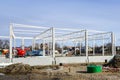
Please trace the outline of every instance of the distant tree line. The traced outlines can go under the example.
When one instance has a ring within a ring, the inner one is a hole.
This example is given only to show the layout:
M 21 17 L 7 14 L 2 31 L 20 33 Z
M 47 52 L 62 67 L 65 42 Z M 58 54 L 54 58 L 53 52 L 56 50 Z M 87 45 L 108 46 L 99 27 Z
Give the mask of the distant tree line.
M 4 40 L 0 39 L 0 49 L 8 49 L 9 47 L 9 40 Z

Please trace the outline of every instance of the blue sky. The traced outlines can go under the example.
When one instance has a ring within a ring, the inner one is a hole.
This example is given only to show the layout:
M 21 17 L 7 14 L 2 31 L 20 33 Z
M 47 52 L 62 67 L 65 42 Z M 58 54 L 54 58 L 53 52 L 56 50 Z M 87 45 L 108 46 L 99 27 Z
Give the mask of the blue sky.
M 53 27 L 51 26 L 58 27 L 69 27 L 89 29 L 108 31 L 113 31 L 115 34 L 117 38 L 117 42 L 118 41 L 120 32 L 120 0 L 0 0 L 0 35 L 8 35 L 9 33 L 9 26 L 10 22 L 17 23 L 33 25 L 40 26 L 44 26 Z

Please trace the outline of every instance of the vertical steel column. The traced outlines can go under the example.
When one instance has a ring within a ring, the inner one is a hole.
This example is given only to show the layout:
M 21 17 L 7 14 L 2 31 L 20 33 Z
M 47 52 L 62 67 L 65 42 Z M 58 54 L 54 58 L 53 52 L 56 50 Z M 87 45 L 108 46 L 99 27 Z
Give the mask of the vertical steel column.
M 63 39 L 62 42 L 62 47 L 61 45 L 62 51 L 62 57 L 63 55 Z
M 85 34 L 85 49 L 86 55 L 88 58 L 88 33 L 86 29 Z
M 104 36 L 103 34 L 102 41 L 103 42 L 102 49 L 102 55 L 104 56 L 105 53 L 104 48 Z
M 78 43 L 80 43 L 79 47 L 80 46 L 79 50 L 80 52 L 80 56 L 81 54 L 81 41 Z
M 22 50 L 24 50 L 24 38 L 22 38 Z
M 33 46 L 34 40 L 33 38 L 32 40 L 32 50 L 34 50 Z
M 85 49 L 87 61 L 89 63 L 88 50 L 88 33 L 86 29 L 85 32 Z
M 93 36 L 93 55 L 95 55 L 95 38 Z
M 43 38 L 43 56 L 45 56 L 45 40 Z
M 50 49 L 49 44 L 49 40 L 47 45 L 48 49 L 48 55 L 50 55 L 49 49 L 50 51 L 49 47 Z
M 74 43 L 74 47 L 75 49 L 74 48 L 75 52 L 75 56 L 76 54 L 76 40 Z
M 115 43 L 115 38 L 113 32 L 111 32 L 111 37 L 112 49 L 112 55 L 115 55 L 116 54 Z
M 52 45 L 53 55 L 53 59 L 55 56 L 55 30 L 52 26 Z
M 10 55 L 9 53 L 10 57 L 9 55 L 10 62 L 12 62 L 12 36 L 13 38 L 12 29 L 12 24 L 10 24 L 10 45 L 9 43 L 10 47 Z
M 32 50 L 36 49 L 35 48 L 35 38 L 33 38 L 32 43 Z
M 16 41 L 14 37 L 14 56 L 16 53 Z
M 49 50 L 50 48 L 49 52 L 50 56 L 54 56 L 52 54 L 52 41 L 50 41 L 49 44 Z M 52 38 L 52 37 L 51 36 L 51 38 Z
M 52 26 L 52 51 L 53 55 L 52 53 L 53 61 L 52 65 L 53 64 L 56 64 L 55 57 L 55 30 Z
M 39 45 L 38 43 L 39 50 L 41 46 L 40 45 L 40 41 L 39 39 Z

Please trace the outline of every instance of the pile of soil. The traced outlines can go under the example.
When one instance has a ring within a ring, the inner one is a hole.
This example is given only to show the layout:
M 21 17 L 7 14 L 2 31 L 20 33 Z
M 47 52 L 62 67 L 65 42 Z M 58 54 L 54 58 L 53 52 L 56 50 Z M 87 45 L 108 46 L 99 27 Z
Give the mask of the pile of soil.
M 20 73 L 24 74 L 29 73 L 33 73 L 46 74 L 44 75 L 48 74 L 48 72 L 47 74 L 45 70 L 47 69 L 56 70 L 60 69 L 59 68 L 59 66 L 57 65 L 53 65 L 43 66 L 37 65 L 39 66 L 31 66 L 27 64 L 19 63 L 15 63 L 17 64 L 14 64 L 7 66 L 4 68 L 0 69 L 0 72 L 7 74 L 22 74 Z
M 31 66 L 27 64 L 17 63 L 15 64 L 13 64 L 5 67 L 4 70 L 5 72 L 3 73 L 10 74 L 15 74 L 28 73 L 31 71 Z
M 109 62 L 104 64 L 103 66 L 107 67 L 107 66 L 115 68 L 120 68 L 120 55 L 115 55 Z

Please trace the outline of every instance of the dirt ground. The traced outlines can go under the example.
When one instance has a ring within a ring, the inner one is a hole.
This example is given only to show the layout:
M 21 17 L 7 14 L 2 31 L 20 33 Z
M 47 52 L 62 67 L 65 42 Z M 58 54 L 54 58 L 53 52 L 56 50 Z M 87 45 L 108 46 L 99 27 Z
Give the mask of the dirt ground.
M 37 67 L 35 66 L 31 68 L 33 69 L 29 69 L 32 71 L 26 73 L 22 73 L 16 74 L 18 73 L 12 74 L 8 74 L 2 75 L 4 74 L 0 73 L 0 80 L 120 80 L 120 71 L 119 71 L 120 69 L 116 68 L 118 69 L 113 68 L 111 69 L 107 68 L 103 68 L 103 71 L 100 73 L 89 73 L 85 72 L 88 70 L 86 68 L 88 67 L 85 65 L 75 64 L 73 65 L 68 65 L 53 67 L 52 68 L 49 66 L 41 68 L 42 67 L 38 66 Z

